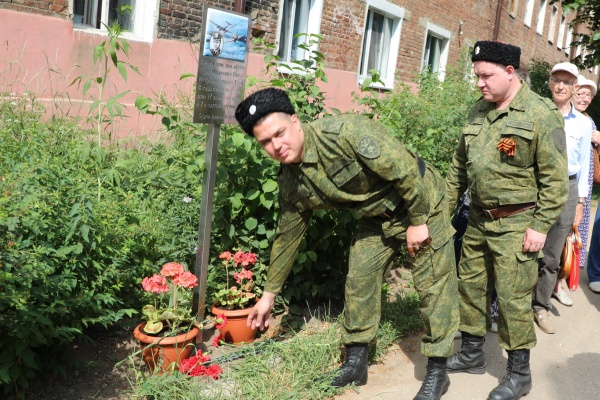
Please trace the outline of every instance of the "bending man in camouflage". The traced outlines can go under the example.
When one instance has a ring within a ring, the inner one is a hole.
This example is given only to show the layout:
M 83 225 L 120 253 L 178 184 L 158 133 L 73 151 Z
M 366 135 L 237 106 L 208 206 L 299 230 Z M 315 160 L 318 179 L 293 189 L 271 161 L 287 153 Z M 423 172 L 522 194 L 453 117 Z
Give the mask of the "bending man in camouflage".
M 448 360 L 448 371 L 484 374 L 486 366 L 483 348 L 485 334 L 492 322 L 487 318 L 492 290 L 496 289 L 499 309 L 498 332 L 500 346 L 508 352 L 507 374 L 496 388 L 489 394 L 488 400 L 518 400 L 532 389 L 529 364 L 530 350 L 537 343 L 531 309 L 532 291 L 538 276 L 538 259 L 542 257 L 546 234 L 558 216 L 567 198 L 568 183 L 565 138 L 562 115 L 551 101 L 535 94 L 520 80 L 515 71 L 520 64 L 520 48 L 497 42 L 484 41 L 475 43 L 472 59 L 482 97 L 472 108 L 447 176 L 447 196 L 451 208 L 455 207 L 460 196 L 469 188 L 471 197 L 469 221 L 463 240 L 461 260 L 458 265 L 460 312 L 460 330 L 462 334 L 462 351 Z
M 442 190 L 443 181 L 436 170 L 411 153 L 380 124 L 365 117 L 354 115 L 331 116 L 308 124 L 300 122 L 288 97 L 281 89 L 269 88 L 250 95 L 236 108 L 236 118 L 244 130 L 255 137 L 270 157 L 282 163 L 278 177 L 281 214 L 272 249 L 271 262 L 263 295 L 248 318 L 247 324 L 262 329 L 268 326 L 275 297 L 281 289 L 297 255 L 299 246 L 314 209 L 342 209 L 355 210 L 363 216 L 350 248 L 349 269 L 345 285 L 345 306 L 342 339 L 348 355 L 333 381 L 332 386 L 366 385 L 368 363 L 367 344 L 375 338 L 381 315 L 381 292 L 384 279 L 401 247 L 405 244 L 414 257 L 413 278 L 420 296 L 420 308 L 425 324 L 421 350 L 429 359 L 427 375 L 416 400 L 438 400 L 450 385 L 444 362 L 453 352 L 453 335 L 458 326 L 457 288 L 452 237 L 454 232 Z

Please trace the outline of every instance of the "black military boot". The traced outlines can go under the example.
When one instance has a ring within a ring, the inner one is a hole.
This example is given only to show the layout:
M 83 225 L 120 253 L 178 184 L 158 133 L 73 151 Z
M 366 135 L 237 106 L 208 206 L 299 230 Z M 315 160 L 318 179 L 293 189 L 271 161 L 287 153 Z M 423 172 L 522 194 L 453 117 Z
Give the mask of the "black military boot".
M 424 379 L 420 390 L 413 400 L 440 400 L 443 394 L 447 393 L 450 383 L 446 369 L 446 363 L 447 359 L 444 357 L 430 357 L 428 360 L 427 373 Z
M 507 373 L 503 378 L 499 385 L 488 395 L 488 400 L 516 400 L 528 394 L 532 388 L 532 384 L 530 368 L 530 350 L 516 350 L 514 351 L 508 351 Z
M 486 370 L 486 366 L 484 350 L 484 337 L 475 336 L 466 332 L 462 332 L 462 344 L 461 351 L 448 359 L 447 364 L 447 373 L 466 372 L 473 374 L 484 374 Z
M 336 376 L 332 381 L 331 386 L 336 387 L 341 387 L 353 384 L 360 386 L 367 384 L 368 373 L 368 351 L 367 344 L 356 343 L 346 345 L 346 357 Z

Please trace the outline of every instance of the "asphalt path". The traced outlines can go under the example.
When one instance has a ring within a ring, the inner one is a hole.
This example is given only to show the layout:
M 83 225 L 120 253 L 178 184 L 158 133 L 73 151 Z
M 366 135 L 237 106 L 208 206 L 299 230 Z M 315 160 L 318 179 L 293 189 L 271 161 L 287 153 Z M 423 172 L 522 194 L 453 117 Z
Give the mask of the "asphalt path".
M 536 325 L 537 345 L 531 352 L 531 365 L 533 388 L 524 400 L 593 400 L 600 399 L 600 295 L 590 291 L 587 285 L 589 281 L 585 269 L 581 269 L 579 290 L 566 291 L 574 302 L 573 307 L 565 307 L 553 299 L 552 320 L 555 324 L 557 333 L 551 335 L 544 333 Z M 402 339 L 398 349 L 392 351 L 383 358 L 382 363 L 370 366 L 368 384 L 362 387 L 350 389 L 340 396 L 335 397 L 336 400 L 411 400 L 419 390 L 425 374 L 427 359 L 419 353 L 419 336 L 410 336 Z M 487 367 L 487 372 L 482 375 L 475 375 L 462 373 L 449 375 L 451 383 L 448 391 L 441 400 L 484 400 L 505 374 L 507 358 L 506 352 L 499 347 L 497 334 L 489 332 L 486 336 L 485 348 Z M 460 349 L 461 339 L 456 339 L 455 344 L 456 351 Z M 596 214 L 593 208 L 592 217 Z

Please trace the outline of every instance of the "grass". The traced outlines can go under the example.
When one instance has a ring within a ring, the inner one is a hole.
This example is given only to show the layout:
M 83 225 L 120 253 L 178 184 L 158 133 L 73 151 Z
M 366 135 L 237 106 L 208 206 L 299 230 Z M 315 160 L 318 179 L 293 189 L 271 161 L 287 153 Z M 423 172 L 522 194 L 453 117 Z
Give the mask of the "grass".
M 331 399 L 345 389 L 334 389 L 329 385 L 340 362 L 340 317 L 333 319 L 325 318 L 313 318 L 310 322 L 303 324 L 303 328 L 282 341 L 259 342 L 240 349 L 244 356 L 235 360 L 220 362 L 223 372 L 219 380 L 214 381 L 206 377 L 188 377 L 178 373 L 170 375 L 147 375 L 138 371 L 137 380 L 132 386 L 132 398 L 164 399 L 207 400 L 243 399 L 258 398 L 268 400 Z M 384 354 L 396 345 L 401 337 L 419 330 L 422 326 L 422 321 L 418 311 L 418 295 L 411 289 L 401 289 L 383 304 L 382 320 L 376 342 L 372 351 L 372 362 L 377 363 Z

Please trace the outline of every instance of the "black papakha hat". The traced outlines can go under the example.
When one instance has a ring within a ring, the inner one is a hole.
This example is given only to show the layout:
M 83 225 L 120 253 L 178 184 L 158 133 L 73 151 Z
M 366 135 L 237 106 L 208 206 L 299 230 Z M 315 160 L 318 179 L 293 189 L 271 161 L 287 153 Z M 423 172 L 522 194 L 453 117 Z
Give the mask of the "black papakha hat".
M 517 69 L 520 67 L 520 61 L 521 49 L 516 46 L 500 42 L 490 41 L 479 41 L 475 44 L 471 59 L 473 62 L 478 61 L 484 61 L 498 63 L 506 66 L 510 65 Z
M 288 96 L 283 90 L 275 88 L 268 88 L 257 91 L 245 98 L 237 107 L 235 112 L 235 116 L 238 122 L 244 131 L 251 136 L 253 136 L 253 127 L 258 121 L 269 114 L 276 112 L 282 112 L 291 115 L 295 114 L 295 110 Z

